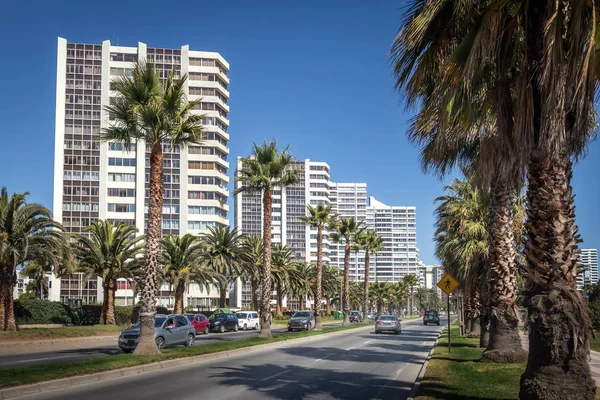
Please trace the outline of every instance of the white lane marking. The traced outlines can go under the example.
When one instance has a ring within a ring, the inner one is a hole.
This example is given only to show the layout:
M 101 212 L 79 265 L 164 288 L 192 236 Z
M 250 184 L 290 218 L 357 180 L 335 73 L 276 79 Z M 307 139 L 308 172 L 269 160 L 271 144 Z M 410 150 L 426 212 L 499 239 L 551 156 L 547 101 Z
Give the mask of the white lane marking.
M 48 360 L 62 358 L 72 357 L 72 355 L 65 355 L 63 356 L 52 357 L 33 359 L 23 360 L 17 361 L 12 362 L 14 363 L 19 363 L 34 362 Z
M 346 349 L 346 351 L 348 351 L 353 349 L 357 346 L 353 346 L 351 347 Z
M 368 340 L 363 343 L 366 344 L 367 344 L 371 342 L 373 340 Z
M 398 369 L 390 381 L 389 379 L 388 382 L 380 389 L 375 397 L 376 398 L 380 398 L 382 394 L 385 390 L 391 384 L 398 379 L 401 373 L 406 366 L 408 364 L 404 364 L 401 368 Z
M 272 379 L 276 377 L 284 374 L 290 371 L 285 370 L 287 371 L 282 371 L 271 376 L 261 379 L 261 381 L 266 381 Z

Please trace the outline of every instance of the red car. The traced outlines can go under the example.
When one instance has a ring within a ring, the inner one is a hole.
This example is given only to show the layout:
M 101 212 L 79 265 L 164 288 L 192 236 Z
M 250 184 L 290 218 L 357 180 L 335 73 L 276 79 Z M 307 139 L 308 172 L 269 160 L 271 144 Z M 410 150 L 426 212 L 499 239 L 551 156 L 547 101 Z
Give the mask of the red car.
M 194 327 L 197 334 L 199 333 L 208 334 L 209 332 L 209 321 L 207 317 L 200 313 L 198 314 L 186 314 L 186 316 L 191 323 Z

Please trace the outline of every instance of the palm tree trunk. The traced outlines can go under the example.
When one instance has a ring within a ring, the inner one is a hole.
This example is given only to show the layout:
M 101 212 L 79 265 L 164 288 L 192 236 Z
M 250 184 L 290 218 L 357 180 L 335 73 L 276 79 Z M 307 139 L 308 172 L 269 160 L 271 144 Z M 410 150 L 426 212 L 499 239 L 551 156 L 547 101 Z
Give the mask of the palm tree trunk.
M 182 279 L 180 279 L 177 285 L 175 293 L 175 298 L 174 313 L 177 314 L 181 314 L 184 312 L 184 308 L 183 303 L 185 293 L 186 285 L 185 281 Z
M 157 274 L 159 263 L 160 239 L 162 231 L 163 182 L 163 155 L 161 141 L 156 141 L 152 146 L 150 160 L 150 181 L 149 188 L 150 194 L 145 246 L 144 281 L 140 303 L 140 340 L 133 354 L 160 354 L 160 350 L 157 348 L 154 336 L 155 332 L 156 297 L 157 291 Z
M 571 162 L 567 156 L 543 158 L 535 156 L 530 162 L 528 173 L 528 205 L 526 226 L 528 237 L 526 249 L 528 271 L 525 294 L 525 302 L 528 308 L 529 336 L 529 355 L 526 369 L 521 378 L 520 399 L 571 399 L 576 392 L 578 399 L 594 399 L 596 387 L 589 368 L 589 337 L 591 330 L 589 311 L 575 285 L 575 277 L 578 260 L 578 247 L 579 237 L 575 223 L 575 213 L 571 183 Z
M 270 189 L 266 189 L 263 194 L 264 215 L 263 230 L 263 242 L 264 246 L 263 253 L 263 263 L 261 273 L 261 285 L 262 289 L 261 298 L 261 320 L 259 337 L 264 338 L 271 338 L 271 321 L 272 317 L 270 309 L 271 291 L 271 229 L 272 207 L 272 194 Z
M 331 314 L 331 299 L 329 298 L 327 299 L 326 300 L 326 308 L 327 316 L 330 316 Z
M 14 313 L 14 300 L 13 296 L 14 288 L 16 284 L 16 273 L 12 274 L 9 274 L 9 278 L 8 283 L 6 286 L 5 299 L 5 331 L 16 331 L 17 329 L 16 321 Z
M 225 308 L 226 306 L 226 295 L 227 283 L 220 282 L 218 285 L 219 287 L 219 307 L 221 308 Z
M 476 338 L 480 337 L 481 333 L 480 316 L 481 313 L 480 308 L 480 299 L 478 290 L 473 290 L 470 300 L 469 313 L 470 313 L 468 322 L 469 328 L 468 330 L 469 332 L 468 336 L 471 338 Z
M 472 314 L 471 306 L 473 302 L 474 291 L 472 289 L 470 290 L 466 290 L 466 293 L 468 293 L 465 310 L 465 331 L 469 333 L 470 335 Z
M 300 307 L 300 310 L 304 310 L 305 308 L 305 296 L 300 294 L 301 295 L 298 295 Z
M 411 297 L 410 306 L 409 315 L 412 316 L 414 308 L 414 288 L 415 287 L 411 286 Z
M 107 280 L 104 280 L 102 285 L 103 291 L 103 299 L 101 309 L 100 319 L 99 323 L 103 325 L 107 324 L 106 323 L 107 317 L 108 295 L 109 297 L 109 283 L 108 285 L 109 279 L 105 279 Z
M 345 250 L 344 265 L 343 296 L 342 309 L 343 307 L 344 316 L 343 325 L 347 325 L 350 324 L 349 316 L 350 312 L 349 286 L 349 268 L 351 249 L 349 241 L 346 241 Z
M 116 325 L 115 314 L 115 308 L 114 303 L 116 288 L 116 279 L 110 279 L 108 286 L 108 292 L 106 308 L 105 321 L 104 323 L 108 325 Z
M 363 321 L 368 321 L 368 311 L 369 289 L 369 278 L 370 256 L 370 252 L 369 248 L 365 248 L 365 269 L 363 295 Z
M 258 284 L 256 280 L 257 279 L 252 278 L 251 281 L 251 304 L 252 310 L 257 310 L 258 308 L 257 304 L 258 304 L 257 294 L 258 288 L 257 290 Z
M 323 257 L 322 246 L 323 234 L 322 229 L 319 225 L 317 235 L 317 255 L 316 278 L 316 287 L 314 300 L 315 308 L 315 330 L 322 330 L 321 302 L 322 292 L 322 271 Z
M 0 330 L 5 331 L 6 329 L 6 301 L 8 293 L 7 292 L 8 286 L 5 284 L 0 284 Z M 5 279 L 4 274 L 1 274 L 0 277 L 4 278 L 0 280 L 4 281 L 2 282 L 7 282 L 7 279 Z
M 281 319 L 283 314 L 282 313 L 282 300 L 283 296 L 282 292 L 282 288 L 281 284 L 278 283 L 276 286 L 276 310 L 275 314 L 277 319 Z
M 509 188 L 508 183 L 498 178 L 497 173 L 491 184 L 491 198 L 489 230 L 489 249 L 488 277 L 490 284 L 490 298 L 492 310 L 490 321 L 490 337 L 488 347 L 483 356 L 488 360 L 505 363 L 520 363 L 526 360 L 527 354 L 522 345 L 519 329 L 519 320 L 517 308 L 517 268 L 515 258 L 515 243 L 513 221 L 513 204 L 512 199 L 515 192 Z

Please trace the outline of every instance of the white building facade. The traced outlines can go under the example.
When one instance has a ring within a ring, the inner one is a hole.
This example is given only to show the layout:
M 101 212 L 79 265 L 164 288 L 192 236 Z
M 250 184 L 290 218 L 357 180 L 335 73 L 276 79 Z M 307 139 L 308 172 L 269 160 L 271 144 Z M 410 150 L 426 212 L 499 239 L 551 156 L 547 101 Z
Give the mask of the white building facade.
M 205 131 L 203 143 L 183 148 L 164 144 L 164 199 L 162 229 L 163 234 L 198 234 L 205 231 L 211 226 L 228 226 L 228 193 L 229 90 L 228 63 L 219 53 L 190 50 L 188 45 L 177 49 L 152 48 L 141 42 L 136 47 L 114 46 L 108 40 L 98 44 L 69 43 L 66 39 L 58 38 L 55 143 L 54 186 L 54 218 L 63 224 L 67 232 L 81 234 L 86 226 L 99 219 L 125 223 L 137 227 L 139 234 L 144 234 L 149 198 L 149 164 L 150 150 L 142 140 L 126 150 L 120 143 L 101 142 L 100 133 L 111 124 L 112 118 L 104 109 L 116 95 L 114 81 L 119 76 L 131 74 L 134 63 L 141 59 L 153 64 L 163 81 L 172 69 L 176 76 L 189 75 L 184 88 L 189 100 L 203 98 L 194 112 L 205 116 L 203 120 Z M 101 280 L 95 277 L 84 284 L 81 273 L 60 277 L 54 277 L 49 299 L 66 302 L 70 299 L 81 299 L 83 303 L 96 303 L 102 300 Z M 131 288 L 125 280 L 120 280 L 116 298 L 117 305 L 132 304 L 134 300 Z M 169 287 L 161 287 L 159 299 L 173 296 Z M 191 302 L 212 296 L 197 290 L 199 297 L 190 296 Z
M 581 249 L 579 259 L 581 266 L 578 271 L 576 281 L 577 289 L 582 290 L 589 285 L 598 283 L 598 253 L 597 249 Z

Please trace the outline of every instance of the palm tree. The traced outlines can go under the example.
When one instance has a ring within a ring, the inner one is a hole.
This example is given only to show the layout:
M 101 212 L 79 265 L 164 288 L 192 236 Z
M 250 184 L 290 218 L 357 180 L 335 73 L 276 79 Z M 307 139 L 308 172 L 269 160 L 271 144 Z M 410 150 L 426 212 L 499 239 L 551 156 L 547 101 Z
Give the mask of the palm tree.
M 242 240 L 241 247 L 241 251 L 243 266 L 243 271 L 242 278 L 244 278 L 244 282 L 250 281 L 251 287 L 251 304 L 253 310 L 258 310 L 258 300 L 260 297 L 259 288 L 260 274 L 260 270 L 263 263 L 264 247 L 262 238 L 257 235 L 245 235 Z
M 297 171 L 294 167 L 294 159 L 287 148 L 279 152 L 275 141 L 266 142 L 261 146 L 254 144 L 253 153 L 242 160 L 242 167 L 237 180 L 241 185 L 236 189 L 235 193 L 245 192 L 262 193 L 264 210 L 263 227 L 264 254 L 261 275 L 262 296 L 261 301 L 261 325 L 260 337 L 267 338 L 273 337 L 270 330 L 271 322 L 270 303 L 271 293 L 269 289 L 271 285 L 271 233 L 272 211 L 272 192 L 275 187 L 283 189 L 298 182 Z
M 356 282 L 352 281 L 354 282 L 350 282 L 349 295 L 349 302 L 351 309 L 359 310 L 360 306 L 363 301 L 363 286 L 360 282 Z
M 326 315 L 330 315 L 331 311 L 332 299 L 339 293 L 340 285 L 340 276 L 338 268 L 334 266 L 325 266 L 323 270 L 322 282 L 323 294 L 326 298 Z
M 38 203 L 26 203 L 27 193 L 15 193 L 9 196 L 7 189 L 3 187 L 0 191 L 0 326 L 2 330 L 13 331 L 17 329 L 14 313 L 14 302 L 13 293 L 17 280 L 17 267 L 32 262 L 48 266 L 55 270 L 71 266 L 71 253 L 66 239 L 63 233 L 61 225 L 53 221 L 50 211 Z
M 413 274 L 408 274 L 403 277 L 403 281 L 404 281 L 408 288 L 410 288 L 410 302 L 409 315 L 413 315 L 414 303 L 414 286 L 415 286 L 419 283 L 419 279 L 417 275 Z
M 309 263 L 303 262 L 296 262 L 291 265 L 291 267 L 288 273 L 288 277 L 291 294 L 299 299 L 299 306 L 300 310 L 305 310 L 305 301 L 307 297 L 309 297 L 312 291 L 311 284 L 314 280 L 315 276 L 313 267 Z
M 39 299 L 47 299 L 49 292 L 49 280 L 47 276 L 47 273 L 51 272 L 49 268 L 39 263 L 35 262 L 30 262 L 25 265 L 21 271 L 21 274 L 28 277 L 33 285 L 33 289 L 35 293 L 35 297 Z
M 363 293 L 364 294 L 363 307 L 363 320 L 367 320 L 369 292 L 369 277 L 370 255 L 375 253 L 383 249 L 383 239 L 374 232 L 372 231 L 366 231 L 357 238 L 357 248 L 365 252 L 365 273 Z
M 229 283 L 242 273 L 242 269 L 243 261 L 241 251 L 242 235 L 238 234 L 237 227 L 232 230 L 228 227 L 209 227 L 208 232 L 201 234 L 202 246 L 200 261 L 211 268 L 216 281 L 220 296 L 219 303 L 219 307 L 226 307 L 226 301 L 227 287 Z
M 323 240 L 323 230 L 332 225 L 331 205 L 319 204 L 315 207 L 308 205 L 307 208 L 309 215 L 300 218 L 305 222 L 312 227 L 317 229 L 317 248 L 316 281 L 316 285 L 314 297 L 315 311 L 315 330 L 322 330 L 322 318 L 321 314 L 322 310 L 321 306 L 322 290 L 323 256 L 323 248 L 322 244 Z
M 428 289 L 424 287 L 418 287 L 415 296 L 418 306 L 421 311 L 424 311 L 429 310 L 430 304 L 430 293 Z
M 354 217 L 346 218 L 342 217 L 334 224 L 335 232 L 330 234 L 330 238 L 337 243 L 344 243 L 345 247 L 344 270 L 344 277 L 342 299 L 343 297 L 342 306 L 344 314 L 344 320 L 343 325 L 346 325 L 350 323 L 349 316 L 350 311 L 349 296 L 349 267 L 351 250 L 357 243 L 357 239 L 362 234 L 364 227 L 362 222 L 357 222 Z
M 419 70 L 431 84 L 427 91 L 414 79 L 414 93 L 430 93 L 441 92 L 435 82 L 449 82 L 448 75 L 463 88 L 474 88 L 476 92 L 465 90 L 467 96 L 453 98 L 449 113 L 455 114 L 454 108 L 468 109 L 474 103 L 472 93 L 484 93 L 502 100 L 491 104 L 503 118 L 496 118 L 499 133 L 512 138 L 518 161 L 516 171 L 521 174 L 525 163 L 528 171 L 527 266 L 526 300 L 530 318 L 528 367 L 522 378 L 521 398 L 568 398 L 572 389 L 558 382 L 571 381 L 577 387 L 580 398 L 593 399 L 595 390 L 586 356 L 589 349 L 589 320 L 583 300 L 573 284 L 576 271 L 578 239 L 571 184 L 572 158 L 577 159 L 584 151 L 595 122 L 593 102 L 597 79 L 594 51 L 597 15 L 595 2 L 575 2 L 566 7 L 560 2 L 457 2 L 440 2 L 415 2 L 406 21 L 424 35 L 412 31 L 411 35 L 416 41 L 433 39 L 435 43 L 421 43 L 398 54 L 400 78 Z M 495 215 L 500 223 L 489 228 L 495 237 L 491 240 L 490 276 L 494 289 L 492 296 L 498 319 L 496 325 L 507 347 L 520 348 L 514 329 L 518 321 L 514 315 L 514 281 L 505 275 L 496 280 L 496 271 L 505 272 L 512 262 L 511 258 L 496 260 L 502 253 L 494 249 L 498 246 L 512 247 L 505 238 L 497 245 L 500 224 L 509 232 L 506 222 L 508 211 L 507 201 L 493 187 L 492 204 L 504 205 L 504 211 Z M 455 74 L 450 63 L 460 65 L 461 54 L 468 56 L 464 73 Z M 436 60 L 438 68 L 415 66 L 416 60 Z M 500 88 L 483 91 L 480 81 Z M 500 290 L 509 295 L 502 298 L 504 304 L 497 302 Z M 499 146 L 497 152 L 506 156 L 507 149 Z M 487 157 L 495 163 L 497 157 Z M 412 30 L 406 25 L 403 32 Z
M 200 258 L 202 251 L 201 241 L 196 237 L 190 234 L 183 235 L 185 236 L 167 235 L 161 239 L 161 248 L 160 261 L 163 268 L 162 274 L 164 278 L 171 286 L 175 288 L 175 303 L 173 312 L 181 315 L 184 311 L 184 297 L 187 286 L 191 281 L 205 287 L 208 293 L 210 290 L 210 284 L 216 282 L 218 278 L 213 270 L 202 263 Z
M 396 283 L 393 290 L 394 300 L 400 310 L 403 310 L 404 307 L 408 308 L 407 304 L 410 297 L 410 289 L 406 282 L 402 280 Z
M 163 201 L 163 145 L 184 146 L 194 143 L 200 144 L 203 130 L 202 123 L 203 115 L 193 114 L 193 109 L 201 100 L 188 101 L 185 94 L 187 75 L 175 79 L 174 68 L 162 84 L 153 65 L 140 61 L 135 65 L 132 74 L 119 77 L 115 81 L 117 95 L 105 110 L 114 118 L 109 127 L 103 132 L 103 139 L 123 143 L 127 149 L 133 143 L 140 141 L 150 147 L 150 175 L 149 190 L 150 194 L 146 233 L 145 266 L 144 264 L 145 279 L 142 287 L 140 321 L 141 329 L 139 342 L 134 354 L 160 354 L 154 339 L 154 320 L 158 275 Z
M 102 278 L 103 298 L 100 320 L 100 324 L 112 325 L 116 324 L 115 316 L 114 299 L 117 287 L 117 279 L 129 276 L 131 269 L 137 268 L 137 259 L 142 249 L 143 236 L 134 237 L 138 230 L 134 227 L 121 223 L 116 226 L 111 220 L 99 220 L 84 229 L 87 235 L 79 235 L 74 246 L 74 253 L 78 261 L 79 271 L 85 274 L 83 282 L 87 282 L 92 275 L 97 275 Z
M 274 244 L 272 249 L 271 274 L 271 280 L 275 286 L 276 296 L 276 310 L 275 314 L 277 319 L 283 319 L 283 314 L 282 310 L 283 304 L 283 297 L 285 293 L 289 293 L 289 286 L 290 278 L 289 273 L 295 260 L 295 253 L 293 249 L 287 245 Z
M 386 282 L 376 282 L 372 286 L 370 295 L 376 305 L 378 314 L 383 313 L 383 309 L 385 304 L 389 302 L 394 295 L 393 287 L 390 283 Z

